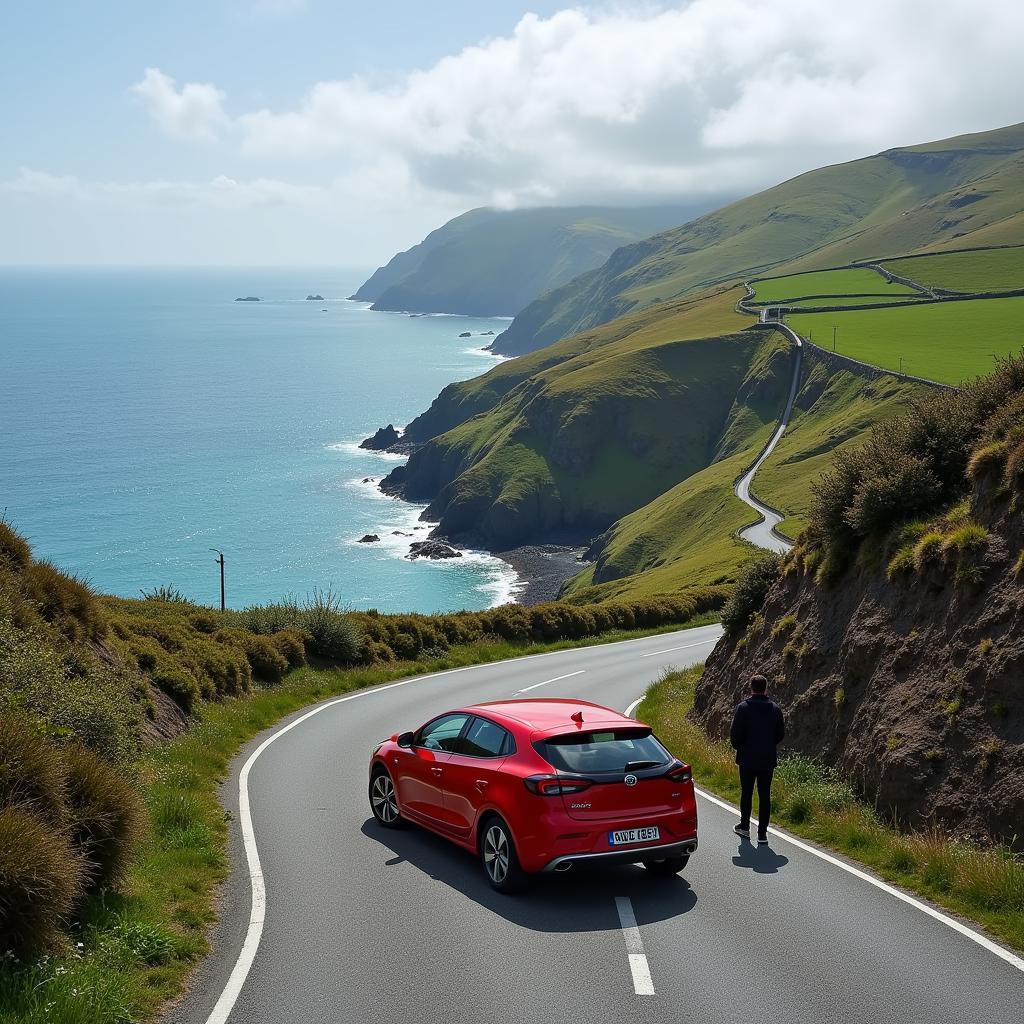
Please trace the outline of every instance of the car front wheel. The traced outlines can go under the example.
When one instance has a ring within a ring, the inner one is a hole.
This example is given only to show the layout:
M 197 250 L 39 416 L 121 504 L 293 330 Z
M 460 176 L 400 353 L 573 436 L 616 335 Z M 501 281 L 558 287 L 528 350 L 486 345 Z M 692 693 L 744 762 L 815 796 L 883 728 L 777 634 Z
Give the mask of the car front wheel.
M 668 877 L 679 873 L 687 866 L 689 855 L 682 855 L 668 857 L 656 860 L 643 860 L 644 867 L 653 874 L 660 877 Z
M 369 795 L 372 813 L 379 824 L 387 828 L 394 828 L 401 827 L 404 823 L 400 815 L 395 789 L 392 779 L 386 770 L 381 769 L 376 772 L 371 779 L 369 789 Z
M 497 816 L 487 819 L 481 832 L 480 851 L 484 870 L 489 882 L 495 890 L 507 894 L 521 891 L 526 885 L 527 877 L 519 862 L 510 830 L 505 822 Z

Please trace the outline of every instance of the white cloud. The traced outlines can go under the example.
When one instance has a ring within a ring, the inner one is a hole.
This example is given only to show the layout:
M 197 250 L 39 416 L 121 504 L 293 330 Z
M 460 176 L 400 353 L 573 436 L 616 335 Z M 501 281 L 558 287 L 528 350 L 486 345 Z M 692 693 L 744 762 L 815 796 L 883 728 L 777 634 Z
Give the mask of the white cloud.
M 747 190 L 824 162 L 965 130 L 989 128 L 1021 117 L 1016 98 L 1024 91 L 1024 66 L 1016 52 L 1024 35 L 1024 5 L 986 2 L 967 8 L 921 0 L 863 0 L 855 5 L 822 4 L 817 0 L 694 0 L 639 12 L 566 10 L 547 18 L 527 14 L 509 36 L 490 40 L 382 85 L 357 76 L 315 84 L 295 110 L 255 110 L 238 118 L 244 152 L 252 157 L 312 158 L 332 155 L 352 161 L 399 160 L 421 186 L 472 201 L 523 203 L 596 198 L 638 199 L 700 191 Z
M 206 181 L 174 181 L 164 180 L 83 182 L 72 176 L 59 176 L 28 168 L 21 168 L 15 178 L 0 182 L 0 192 L 30 200 L 53 200 L 59 198 L 73 198 L 84 202 L 142 206 L 206 206 L 227 209 L 246 209 L 277 206 L 312 207 L 337 199 L 337 186 L 299 185 L 263 177 L 242 182 L 222 174 Z
M 186 83 L 179 92 L 175 87 L 175 80 L 157 68 L 146 68 L 143 80 L 131 86 L 130 91 L 142 101 L 149 113 L 164 133 L 174 138 L 192 140 L 212 140 L 229 122 L 223 107 L 224 93 L 212 84 Z

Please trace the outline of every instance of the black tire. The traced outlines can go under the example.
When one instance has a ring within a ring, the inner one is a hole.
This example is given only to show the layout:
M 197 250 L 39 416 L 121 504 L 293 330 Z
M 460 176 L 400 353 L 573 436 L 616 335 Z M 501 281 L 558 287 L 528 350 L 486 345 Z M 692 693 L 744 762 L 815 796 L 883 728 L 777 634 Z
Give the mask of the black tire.
M 644 867 L 655 876 L 662 877 L 669 877 L 677 874 L 685 868 L 689 860 L 689 855 L 678 855 L 656 860 L 643 860 Z
M 522 868 L 519 862 L 511 832 L 505 821 L 497 815 L 492 815 L 486 819 L 481 827 L 479 845 L 481 860 L 487 880 L 496 891 L 506 894 L 521 892 L 528 885 L 528 875 Z
M 392 779 L 386 769 L 378 768 L 371 777 L 368 794 L 373 815 L 378 824 L 386 828 L 400 828 L 404 826 L 405 822 L 400 813 L 397 799 Z

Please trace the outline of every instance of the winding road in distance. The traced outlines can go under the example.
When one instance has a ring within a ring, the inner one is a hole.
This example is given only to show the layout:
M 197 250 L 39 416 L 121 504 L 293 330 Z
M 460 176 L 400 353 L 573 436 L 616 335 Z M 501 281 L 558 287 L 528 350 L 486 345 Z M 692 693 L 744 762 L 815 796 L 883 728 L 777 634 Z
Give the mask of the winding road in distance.
M 541 878 L 524 896 L 505 897 L 491 891 L 475 858 L 417 827 L 397 832 L 377 828 L 366 797 L 368 756 L 375 742 L 454 706 L 515 695 L 584 697 L 619 709 L 630 707 L 664 668 L 703 660 L 721 633 L 710 626 L 615 644 L 570 650 L 421 677 L 349 695 L 298 713 L 245 747 L 224 790 L 232 816 L 234 872 L 224 894 L 214 953 L 201 967 L 191 993 L 168 1017 L 175 1024 L 316 1024 L 426 1022 L 671 1022 L 821 1024 L 1020 1024 L 1024 999 L 1024 961 L 886 890 L 837 861 L 775 831 L 768 848 L 743 843 L 730 832 L 736 812 L 709 796 L 700 797 L 700 846 L 682 877 L 662 881 L 635 865 Z M 250 876 L 239 823 L 248 834 Z
M 785 334 L 794 345 L 794 366 L 791 384 L 786 406 L 775 430 L 767 444 L 753 464 L 735 483 L 734 492 L 738 498 L 757 512 L 761 518 L 758 522 L 739 530 L 739 537 L 762 548 L 782 554 L 788 551 L 793 545 L 775 530 L 784 517 L 752 496 L 750 489 L 754 476 L 775 448 L 789 424 L 799 384 L 803 353 L 803 345 L 800 336 L 780 322 L 773 325 Z

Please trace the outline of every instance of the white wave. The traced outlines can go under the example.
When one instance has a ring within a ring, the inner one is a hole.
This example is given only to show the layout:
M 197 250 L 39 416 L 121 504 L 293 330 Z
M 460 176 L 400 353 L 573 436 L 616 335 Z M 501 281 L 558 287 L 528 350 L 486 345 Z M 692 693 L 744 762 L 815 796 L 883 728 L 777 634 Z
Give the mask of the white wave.
M 492 352 L 483 346 L 478 348 L 470 348 L 462 350 L 464 354 L 491 359 L 498 362 L 505 361 L 511 357 Z
M 327 450 L 344 452 L 351 455 L 375 457 L 390 461 L 405 461 L 408 455 L 399 453 L 361 448 L 358 442 L 347 441 L 324 445 Z

